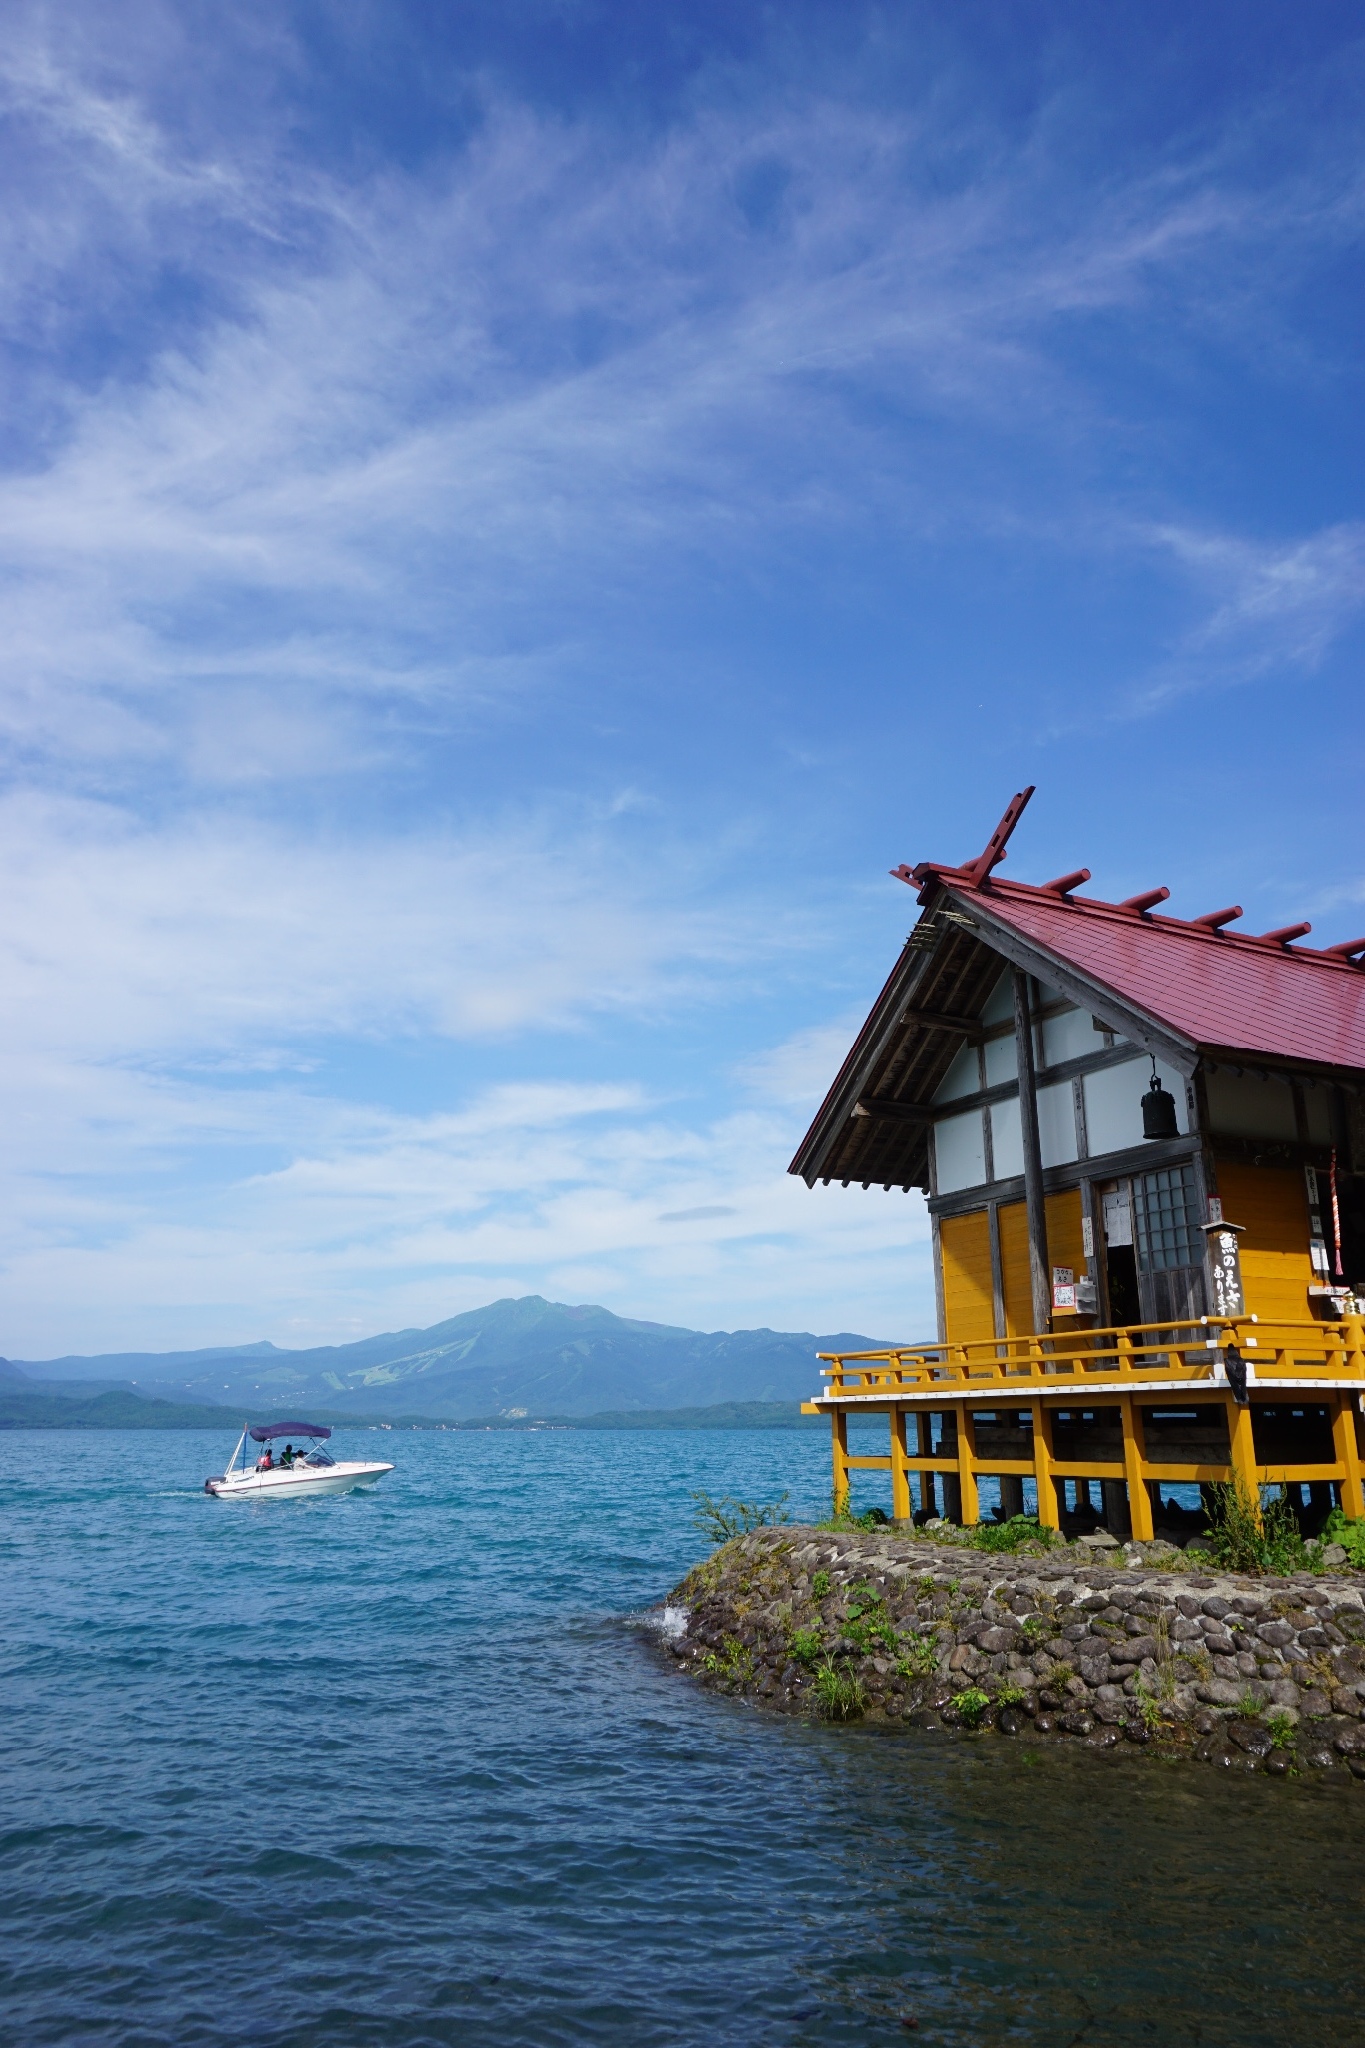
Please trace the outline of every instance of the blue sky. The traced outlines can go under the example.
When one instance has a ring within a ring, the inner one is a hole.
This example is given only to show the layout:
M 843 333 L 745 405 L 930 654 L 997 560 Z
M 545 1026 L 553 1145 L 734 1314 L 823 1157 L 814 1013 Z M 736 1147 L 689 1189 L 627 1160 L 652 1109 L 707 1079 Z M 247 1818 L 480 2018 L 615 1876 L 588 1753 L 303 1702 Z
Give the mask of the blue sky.
M 769 1324 L 912 1338 L 933 1322 L 919 1199 L 793 1183 L 784 1167 L 915 913 L 893 864 L 976 852 L 1014 789 L 1038 783 L 1010 868 L 1033 880 L 1085 863 L 1112 896 L 1165 882 L 1185 915 L 1240 900 L 1253 930 L 1307 916 L 1324 943 L 1365 930 L 1358 781 L 1365 542 L 1360 274 L 1365 36 L 1348 6 L 824 5 L 97 5 L 7 6 L 0 47 L 3 676 L 0 1349 L 12 1357 L 147 1344 L 338 1341 L 531 1291 L 709 1328 Z

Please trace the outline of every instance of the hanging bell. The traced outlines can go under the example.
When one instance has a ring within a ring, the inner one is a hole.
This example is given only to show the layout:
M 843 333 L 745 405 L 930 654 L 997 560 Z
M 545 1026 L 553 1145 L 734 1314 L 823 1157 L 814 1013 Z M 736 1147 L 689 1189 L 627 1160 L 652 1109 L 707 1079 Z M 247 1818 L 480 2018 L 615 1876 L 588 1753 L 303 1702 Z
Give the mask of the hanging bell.
M 1151 1086 L 1141 1099 L 1144 1140 L 1164 1140 L 1176 1138 L 1179 1134 L 1176 1105 L 1173 1096 L 1164 1089 L 1153 1062 Z

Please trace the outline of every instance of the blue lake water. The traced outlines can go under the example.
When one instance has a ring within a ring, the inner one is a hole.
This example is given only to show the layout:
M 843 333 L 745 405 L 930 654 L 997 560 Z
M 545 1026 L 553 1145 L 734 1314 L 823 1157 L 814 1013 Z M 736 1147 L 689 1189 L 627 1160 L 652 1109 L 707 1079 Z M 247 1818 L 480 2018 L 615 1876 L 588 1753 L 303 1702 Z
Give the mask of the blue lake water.
M 232 1445 L 202 1433 L 11 1432 L 0 1438 L 0 1634 L 5 1712 L 0 1808 L 0 2037 L 18 2044 L 531 2044 L 1008 2043 L 1292 2048 L 1365 2041 L 1360 1953 L 1365 1787 L 1248 1780 L 1137 1757 L 796 1724 L 700 1693 L 665 1667 L 638 1620 L 698 1556 L 690 1489 L 768 1497 L 787 1486 L 799 1513 L 820 1511 L 828 1495 L 822 1434 L 700 1432 L 352 1435 L 353 1455 L 389 1445 L 399 1467 L 374 1493 L 308 1503 L 216 1503 L 199 1489 Z

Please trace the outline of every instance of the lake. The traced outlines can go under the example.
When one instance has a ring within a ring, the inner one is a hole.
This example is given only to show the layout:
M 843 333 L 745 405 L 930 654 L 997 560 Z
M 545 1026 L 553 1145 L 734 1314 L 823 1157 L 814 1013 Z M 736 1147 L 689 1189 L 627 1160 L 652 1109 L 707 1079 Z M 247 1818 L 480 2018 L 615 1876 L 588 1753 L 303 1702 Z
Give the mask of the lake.
M 308 1503 L 218 1503 L 201 1492 L 232 1440 L 197 1432 L 9 1432 L 0 1437 L 5 1766 L 0 1786 L 0 2034 L 16 2043 L 193 2044 L 640 2044 L 1054 2044 L 1293 2048 L 1365 2041 L 1360 1954 L 1365 1786 L 1245 1779 L 1134 1755 L 789 1722 L 694 1690 L 653 1649 L 642 1617 L 705 1548 L 691 1526 L 692 1488 L 768 1499 L 785 1487 L 801 1516 L 826 1507 L 829 1451 L 823 1432 L 337 1433 L 343 1452 L 398 1460 L 376 1492 Z

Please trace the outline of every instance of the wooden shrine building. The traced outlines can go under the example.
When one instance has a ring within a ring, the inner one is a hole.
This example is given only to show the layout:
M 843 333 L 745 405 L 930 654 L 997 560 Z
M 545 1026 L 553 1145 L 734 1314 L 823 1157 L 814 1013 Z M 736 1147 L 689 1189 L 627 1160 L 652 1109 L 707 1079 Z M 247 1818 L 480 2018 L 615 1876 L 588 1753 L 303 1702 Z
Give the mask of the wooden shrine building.
M 828 1356 L 825 1392 L 808 1407 L 831 1416 L 836 1495 L 857 1466 L 889 1470 L 896 1518 L 933 1509 L 975 1523 L 982 1474 L 999 1478 L 1002 1513 L 1020 1512 L 1031 1479 L 1040 1520 L 1054 1527 L 1090 1518 L 1142 1539 L 1180 1518 L 1161 1483 L 1281 1484 L 1306 1522 L 1337 1504 L 1361 1517 L 1365 1423 L 1365 939 L 1320 950 L 1303 946 L 1307 923 L 1255 936 L 1235 930 L 1237 906 L 1187 920 L 1163 913 L 1164 886 L 1116 904 L 1081 895 L 1088 869 L 1033 886 L 996 874 L 1031 789 L 1016 796 L 982 855 L 962 867 L 930 861 L 892 871 L 917 890 L 921 915 L 790 1168 L 806 1180 L 924 1191 L 931 1216 L 939 1324 L 934 1339 L 874 1354 Z M 867 1410 L 890 1419 L 886 1455 L 850 1456 L 847 1417 Z

